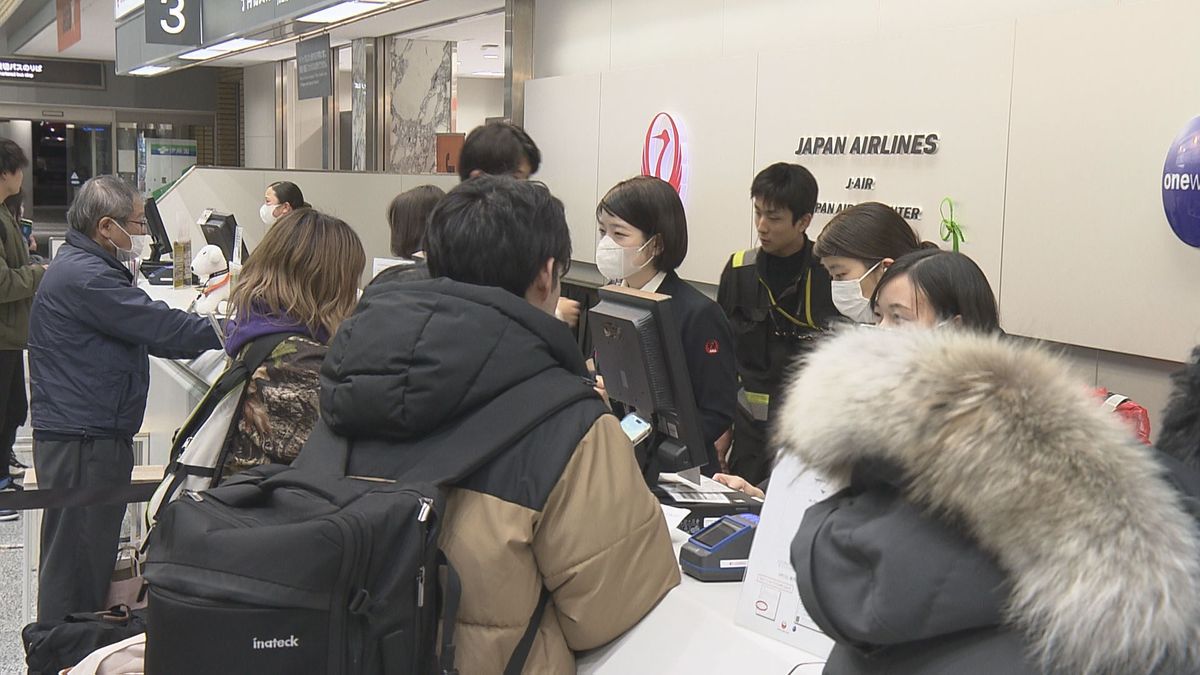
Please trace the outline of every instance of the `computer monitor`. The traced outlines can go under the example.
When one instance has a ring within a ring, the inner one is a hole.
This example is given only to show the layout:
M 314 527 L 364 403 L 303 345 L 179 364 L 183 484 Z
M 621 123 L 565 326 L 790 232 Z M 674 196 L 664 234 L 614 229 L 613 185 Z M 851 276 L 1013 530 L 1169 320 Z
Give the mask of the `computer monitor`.
M 232 262 L 237 222 L 233 214 L 221 212 L 213 209 L 206 209 L 200 223 L 202 231 L 208 244 L 216 245 L 221 249 L 226 259 Z M 241 262 L 245 263 L 248 257 L 248 251 L 243 241 L 241 248 Z
M 589 311 L 589 326 L 594 348 L 597 369 L 602 376 L 610 399 L 624 404 L 654 428 L 644 470 L 694 473 L 698 481 L 699 468 L 709 462 L 708 452 L 683 352 L 682 341 L 668 296 L 617 286 L 607 286 L 599 290 L 600 303 Z
M 148 232 L 152 238 L 151 253 L 148 261 L 155 263 L 160 262 L 163 255 L 171 253 L 172 245 L 155 199 L 150 197 L 145 200 L 144 211 Z

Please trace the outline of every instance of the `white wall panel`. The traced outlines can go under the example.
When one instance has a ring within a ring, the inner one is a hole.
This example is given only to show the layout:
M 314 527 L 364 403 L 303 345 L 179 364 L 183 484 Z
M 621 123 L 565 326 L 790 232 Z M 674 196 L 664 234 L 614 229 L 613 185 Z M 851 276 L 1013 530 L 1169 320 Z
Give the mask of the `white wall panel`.
M 275 133 L 276 117 L 275 76 L 276 64 L 270 63 L 243 69 L 245 158 L 245 166 L 265 168 L 275 166 Z
M 724 13 L 723 50 L 724 55 L 738 55 L 796 49 L 841 42 L 859 42 L 876 37 L 879 30 L 878 10 L 882 0 L 727 0 Z M 791 62 L 792 70 L 789 78 L 781 83 L 793 82 L 824 63 L 824 58 L 816 61 Z
M 536 3 L 534 32 L 535 74 L 539 78 L 603 71 L 610 67 L 610 55 L 612 0 L 544 0 Z M 526 109 L 530 108 L 527 100 Z
M 962 250 L 979 262 L 995 289 L 999 287 L 1008 107 L 1012 64 L 1012 25 L 995 24 L 984 27 L 940 31 L 919 42 L 895 39 L 823 47 L 788 53 L 765 53 L 760 56 L 755 168 L 779 161 L 798 162 L 811 170 L 819 181 L 821 202 L 852 203 L 871 201 L 922 208 L 921 219 L 909 221 L 923 238 L 939 242 L 939 202 L 948 195 L 955 203 L 955 216 L 968 235 Z M 938 133 L 938 153 L 930 155 L 794 155 L 800 137 L 911 134 Z M 848 177 L 874 178 L 877 186 L 874 190 L 847 190 Z M 795 63 L 819 63 L 821 67 L 808 69 L 801 80 L 789 78 Z M 810 236 L 814 237 L 831 216 L 817 215 Z
M 879 24 L 881 37 L 892 37 L 923 41 L 935 40 L 928 32 L 945 27 L 955 27 L 985 23 L 1000 22 L 1058 12 L 1109 7 L 1116 5 L 1118 0 L 972 0 L 965 2 L 961 0 L 880 0 L 879 5 Z
M 542 165 L 534 178 L 543 181 L 564 204 L 573 244 L 573 259 L 594 262 L 596 238 L 595 208 L 599 199 L 597 177 L 600 148 L 600 113 L 601 81 L 598 73 L 568 77 L 541 79 L 527 82 L 525 92 L 526 107 L 525 127 L 537 144 L 543 155 Z
M 504 113 L 504 80 L 495 78 L 482 78 L 460 77 L 456 81 L 457 93 L 456 132 L 467 134 L 476 127 L 481 125 L 490 117 L 502 117 Z
M 640 174 L 642 149 L 647 129 L 658 112 L 669 112 L 678 124 L 685 153 L 684 203 L 689 225 L 689 253 L 678 273 L 688 280 L 716 283 L 730 252 L 750 246 L 749 188 L 753 167 L 756 62 L 750 57 L 694 63 L 685 68 L 673 66 L 603 73 L 600 113 L 600 150 L 597 193 L 600 197 L 618 181 Z
M 1200 3 L 1179 1 L 1126 4 L 1115 8 L 1022 20 L 1017 27 L 1001 310 L 1010 330 L 1060 342 L 1181 362 L 1200 339 L 1200 251 L 1177 240 L 1165 220 L 1161 196 L 1162 169 L 1169 145 L 1196 112 L 1200 93 L 1200 67 L 1195 60 L 1193 43 L 1167 28 L 1200 23 Z
M 612 22 L 610 65 L 612 70 L 633 68 L 664 63 L 713 59 L 722 56 L 724 0 L 611 0 Z

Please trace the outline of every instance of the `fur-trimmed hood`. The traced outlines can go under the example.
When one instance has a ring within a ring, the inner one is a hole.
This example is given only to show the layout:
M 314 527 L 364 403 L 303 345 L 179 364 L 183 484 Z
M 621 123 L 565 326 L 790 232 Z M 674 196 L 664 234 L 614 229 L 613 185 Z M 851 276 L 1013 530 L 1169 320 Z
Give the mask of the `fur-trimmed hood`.
M 1081 674 L 1200 673 L 1200 544 L 1196 524 L 1164 477 L 1153 450 L 1137 443 L 1116 418 L 1100 406 L 1060 360 L 1041 347 L 959 331 L 882 330 L 857 327 L 825 341 L 809 354 L 790 385 L 778 419 L 777 440 L 811 467 L 833 479 L 845 479 L 861 460 L 884 460 L 903 471 L 905 495 L 929 512 L 958 524 L 998 562 L 1012 584 L 1005 617 L 1025 634 L 1031 658 L 1047 672 Z

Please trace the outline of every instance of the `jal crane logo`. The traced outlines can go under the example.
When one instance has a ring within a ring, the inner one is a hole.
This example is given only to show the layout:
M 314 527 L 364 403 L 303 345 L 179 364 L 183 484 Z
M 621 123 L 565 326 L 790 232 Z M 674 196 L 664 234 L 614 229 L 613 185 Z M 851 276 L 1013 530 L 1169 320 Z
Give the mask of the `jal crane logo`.
M 652 119 L 645 136 L 642 153 L 642 174 L 658 178 L 668 183 L 682 196 L 686 189 L 685 174 L 685 154 L 679 127 L 671 115 L 665 112 L 660 112 Z

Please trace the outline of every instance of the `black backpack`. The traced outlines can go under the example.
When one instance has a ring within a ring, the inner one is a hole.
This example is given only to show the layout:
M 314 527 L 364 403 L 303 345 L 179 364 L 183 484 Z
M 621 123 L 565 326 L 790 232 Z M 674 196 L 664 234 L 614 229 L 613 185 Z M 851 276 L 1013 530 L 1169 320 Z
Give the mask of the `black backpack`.
M 118 606 L 102 612 L 71 614 L 60 620 L 39 621 L 24 626 L 21 636 L 24 644 L 29 675 L 56 675 L 64 669 L 73 667 L 95 650 L 145 632 L 145 622 L 141 611 L 132 611 L 126 606 Z
M 146 666 L 153 673 L 346 673 L 454 673 L 454 629 L 461 587 L 456 573 L 438 547 L 444 487 L 461 480 L 507 449 L 553 413 L 596 395 L 582 379 L 564 371 L 547 371 L 491 400 L 453 427 L 411 443 L 343 438 L 319 421 L 293 467 L 267 465 L 232 477 L 222 486 L 201 493 L 189 492 L 165 508 L 150 541 L 144 575 L 149 584 Z M 392 480 L 345 475 L 353 453 L 378 453 L 406 465 Z M 538 606 L 505 672 L 520 673 L 549 595 L 544 588 Z

